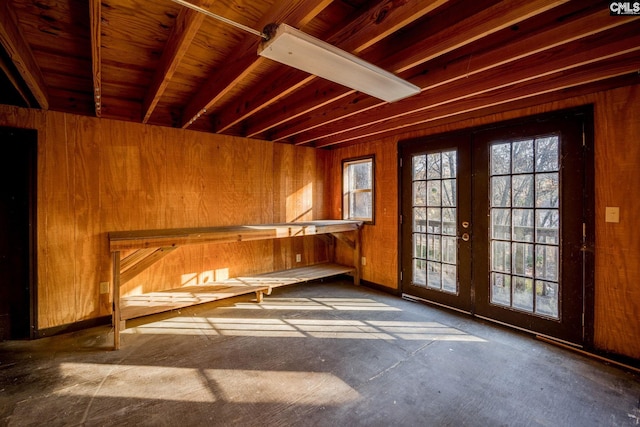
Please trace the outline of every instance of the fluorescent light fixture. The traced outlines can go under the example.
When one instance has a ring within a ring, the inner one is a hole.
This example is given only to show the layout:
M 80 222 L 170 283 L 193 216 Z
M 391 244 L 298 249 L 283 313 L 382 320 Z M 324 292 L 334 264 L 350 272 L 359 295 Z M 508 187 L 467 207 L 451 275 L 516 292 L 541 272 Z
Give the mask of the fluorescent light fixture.
M 286 24 L 279 24 L 275 32 L 269 35 L 269 39 L 262 42 L 257 50 L 259 55 L 348 87 L 388 102 L 392 102 L 420 93 L 420 88 L 388 72 L 334 46 L 309 35 Z

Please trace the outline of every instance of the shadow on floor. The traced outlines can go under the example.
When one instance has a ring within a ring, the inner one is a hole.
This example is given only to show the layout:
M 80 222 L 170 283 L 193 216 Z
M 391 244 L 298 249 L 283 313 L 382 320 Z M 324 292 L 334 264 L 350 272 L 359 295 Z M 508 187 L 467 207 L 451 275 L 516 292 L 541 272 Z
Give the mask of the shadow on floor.
M 280 288 L 259 305 L 244 297 L 128 322 L 119 351 L 112 351 L 112 330 L 106 327 L 32 341 L 0 342 L 0 425 L 240 425 L 244 426 L 299 425 L 330 426 L 447 425 L 537 425 L 570 426 L 637 425 L 640 421 L 640 383 L 636 375 L 517 333 L 460 315 L 336 280 Z

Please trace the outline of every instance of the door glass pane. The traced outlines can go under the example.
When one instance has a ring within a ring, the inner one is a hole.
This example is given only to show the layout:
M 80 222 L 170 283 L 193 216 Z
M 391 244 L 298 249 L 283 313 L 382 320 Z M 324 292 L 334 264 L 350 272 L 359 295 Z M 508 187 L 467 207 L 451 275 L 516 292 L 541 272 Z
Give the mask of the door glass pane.
M 456 236 L 456 220 L 457 222 L 456 208 L 442 208 L 442 234 L 447 235 Z
M 501 141 L 492 145 L 490 152 L 490 225 L 490 255 L 491 259 L 490 288 L 490 302 L 495 305 L 503 306 L 545 317 L 559 318 L 559 268 L 560 252 L 559 241 L 560 223 L 559 140 L 557 136 L 545 136 L 528 140 Z
M 455 150 L 413 156 L 412 165 L 413 169 L 412 173 L 413 231 L 413 285 L 449 293 L 458 293 L 457 272 L 457 194 L 456 172 L 457 154 Z
M 559 173 L 552 173 L 536 174 L 536 207 L 543 208 L 557 208 L 559 205 L 559 194 L 558 190 L 559 186 Z
M 493 176 L 498 175 L 511 174 L 511 144 L 507 143 L 501 144 L 493 144 L 491 147 L 491 175 Z
M 499 176 L 491 178 L 491 207 L 511 207 L 511 178 L 508 176 Z
M 511 275 L 507 274 L 495 273 L 491 273 L 491 300 L 494 304 L 503 305 L 508 307 L 511 306 Z
M 528 173 L 533 172 L 534 151 L 533 148 L 533 140 L 522 141 L 514 142 L 512 147 L 513 165 L 512 173 Z
M 534 195 L 533 174 L 526 174 L 524 175 L 516 175 L 512 176 L 512 195 L 513 193 L 512 204 L 515 207 L 534 207 Z

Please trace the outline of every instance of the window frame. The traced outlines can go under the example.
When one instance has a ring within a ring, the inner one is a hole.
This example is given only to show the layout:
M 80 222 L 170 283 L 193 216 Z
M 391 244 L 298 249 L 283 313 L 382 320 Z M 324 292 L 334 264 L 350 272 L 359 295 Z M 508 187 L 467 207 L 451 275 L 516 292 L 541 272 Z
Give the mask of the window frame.
M 353 220 L 362 221 L 366 224 L 375 225 L 375 183 L 376 179 L 375 170 L 375 155 L 371 154 L 368 155 L 344 159 L 342 161 L 342 178 L 341 182 L 342 194 L 342 219 L 347 220 Z M 371 188 L 364 190 L 362 189 L 357 191 L 358 192 L 371 192 L 371 218 L 351 217 L 349 208 L 351 195 L 355 193 L 356 191 L 349 190 L 349 186 L 347 184 L 348 177 L 346 172 L 349 165 L 356 164 L 366 163 L 371 162 Z

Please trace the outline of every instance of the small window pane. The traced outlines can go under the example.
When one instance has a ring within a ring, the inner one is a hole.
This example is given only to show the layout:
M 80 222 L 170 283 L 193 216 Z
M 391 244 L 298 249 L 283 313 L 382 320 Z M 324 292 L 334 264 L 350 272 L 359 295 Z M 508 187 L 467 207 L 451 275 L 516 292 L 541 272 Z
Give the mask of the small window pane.
M 554 137 L 540 138 L 536 139 L 536 172 L 554 171 L 558 171 L 558 159 L 559 155 L 558 148 L 558 136 L 552 136 Z
M 456 228 L 457 221 L 456 212 L 456 208 L 442 208 L 442 234 L 448 235 L 455 236 L 457 232 L 457 226 Z
M 421 233 L 413 233 L 414 245 L 414 252 L 413 257 L 415 258 L 426 259 L 426 235 Z
M 512 247 L 513 257 L 512 263 L 513 273 L 522 276 L 533 277 L 534 273 L 534 255 L 533 250 L 534 246 L 533 244 L 513 243 Z
M 513 277 L 513 307 L 526 311 L 531 312 L 533 311 L 533 280 L 528 278 L 517 277 Z
M 428 243 L 427 252 L 427 259 L 433 261 L 441 261 L 441 237 L 438 235 L 433 235 L 429 234 L 427 242 Z
M 559 255 L 557 246 L 538 245 L 536 248 L 536 278 L 552 281 L 558 281 L 558 263 Z
M 441 208 L 428 208 L 428 221 L 427 230 L 429 233 L 433 233 L 440 234 L 442 225 L 441 220 Z
M 456 258 L 457 258 L 457 237 L 450 237 L 442 236 L 442 262 L 450 264 L 456 264 L 457 262 Z
M 555 244 L 559 244 L 559 211 L 556 209 L 536 209 L 536 242 L 540 243 Z
M 440 153 L 436 153 L 427 155 L 427 179 L 441 179 L 441 157 Z
M 513 221 L 513 231 L 512 240 L 522 242 L 533 242 L 534 238 L 534 209 L 513 209 L 512 213 Z
M 418 155 L 413 157 L 413 180 L 422 180 L 426 179 L 426 155 Z
M 534 199 L 534 192 L 533 175 L 514 175 L 512 178 L 512 203 L 514 207 L 533 207 Z
M 495 304 L 510 306 L 511 302 L 511 276 L 507 274 L 495 273 L 491 273 L 491 302 Z
M 511 209 L 492 209 L 491 212 L 492 224 L 491 231 L 492 239 L 503 240 L 509 240 L 511 237 Z
M 559 173 L 545 173 L 536 175 L 536 207 L 543 208 L 555 208 L 559 207 L 559 194 L 558 190 L 559 186 Z
M 427 262 L 427 286 L 430 288 L 441 289 L 442 285 L 441 278 L 441 266 L 443 265 L 438 262 Z
M 413 230 L 416 232 L 420 232 L 425 233 L 427 230 L 427 208 L 418 207 L 413 209 Z
M 529 173 L 533 172 L 533 160 L 534 156 L 533 145 L 533 140 L 528 140 L 524 141 L 520 141 L 514 142 L 512 148 L 513 164 L 513 173 Z
M 511 273 L 511 244 L 508 242 L 494 241 L 491 243 L 492 249 L 491 257 L 492 263 L 492 270 L 498 272 Z
M 455 265 L 442 264 L 442 289 L 447 292 L 453 293 L 457 293 L 457 269 Z
M 426 206 L 426 182 L 422 181 L 413 181 L 413 206 Z
M 414 271 L 413 272 L 413 284 L 418 285 L 422 285 L 422 286 L 426 285 L 426 261 L 419 259 L 414 259 L 413 262 Z
M 457 174 L 457 151 L 450 151 L 441 153 L 442 157 L 442 178 L 456 178 Z
M 536 281 L 536 313 L 549 316 L 558 319 L 558 314 L 559 301 L 558 298 L 558 283 L 540 281 Z
M 352 200 L 353 204 L 351 207 L 351 212 L 353 213 L 353 217 L 358 218 L 372 218 L 371 206 L 372 208 L 372 197 L 371 192 L 357 192 L 353 194 Z
M 446 206 L 450 207 L 452 206 L 456 206 L 457 202 L 456 189 L 456 179 L 447 179 L 442 181 L 442 206 Z
M 427 206 L 441 206 L 441 180 L 435 181 L 427 181 Z
M 350 161 L 343 162 L 343 219 L 354 219 L 366 221 L 372 221 L 374 210 L 373 204 L 374 188 L 373 158 L 368 158 Z
M 497 177 L 491 177 L 491 207 L 511 207 L 511 178 L 508 176 L 499 176 Z
M 506 143 L 504 144 L 496 144 L 491 146 L 491 155 L 490 159 L 491 167 L 491 175 L 500 175 L 509 174 L 511 171 L 511 144 Z

